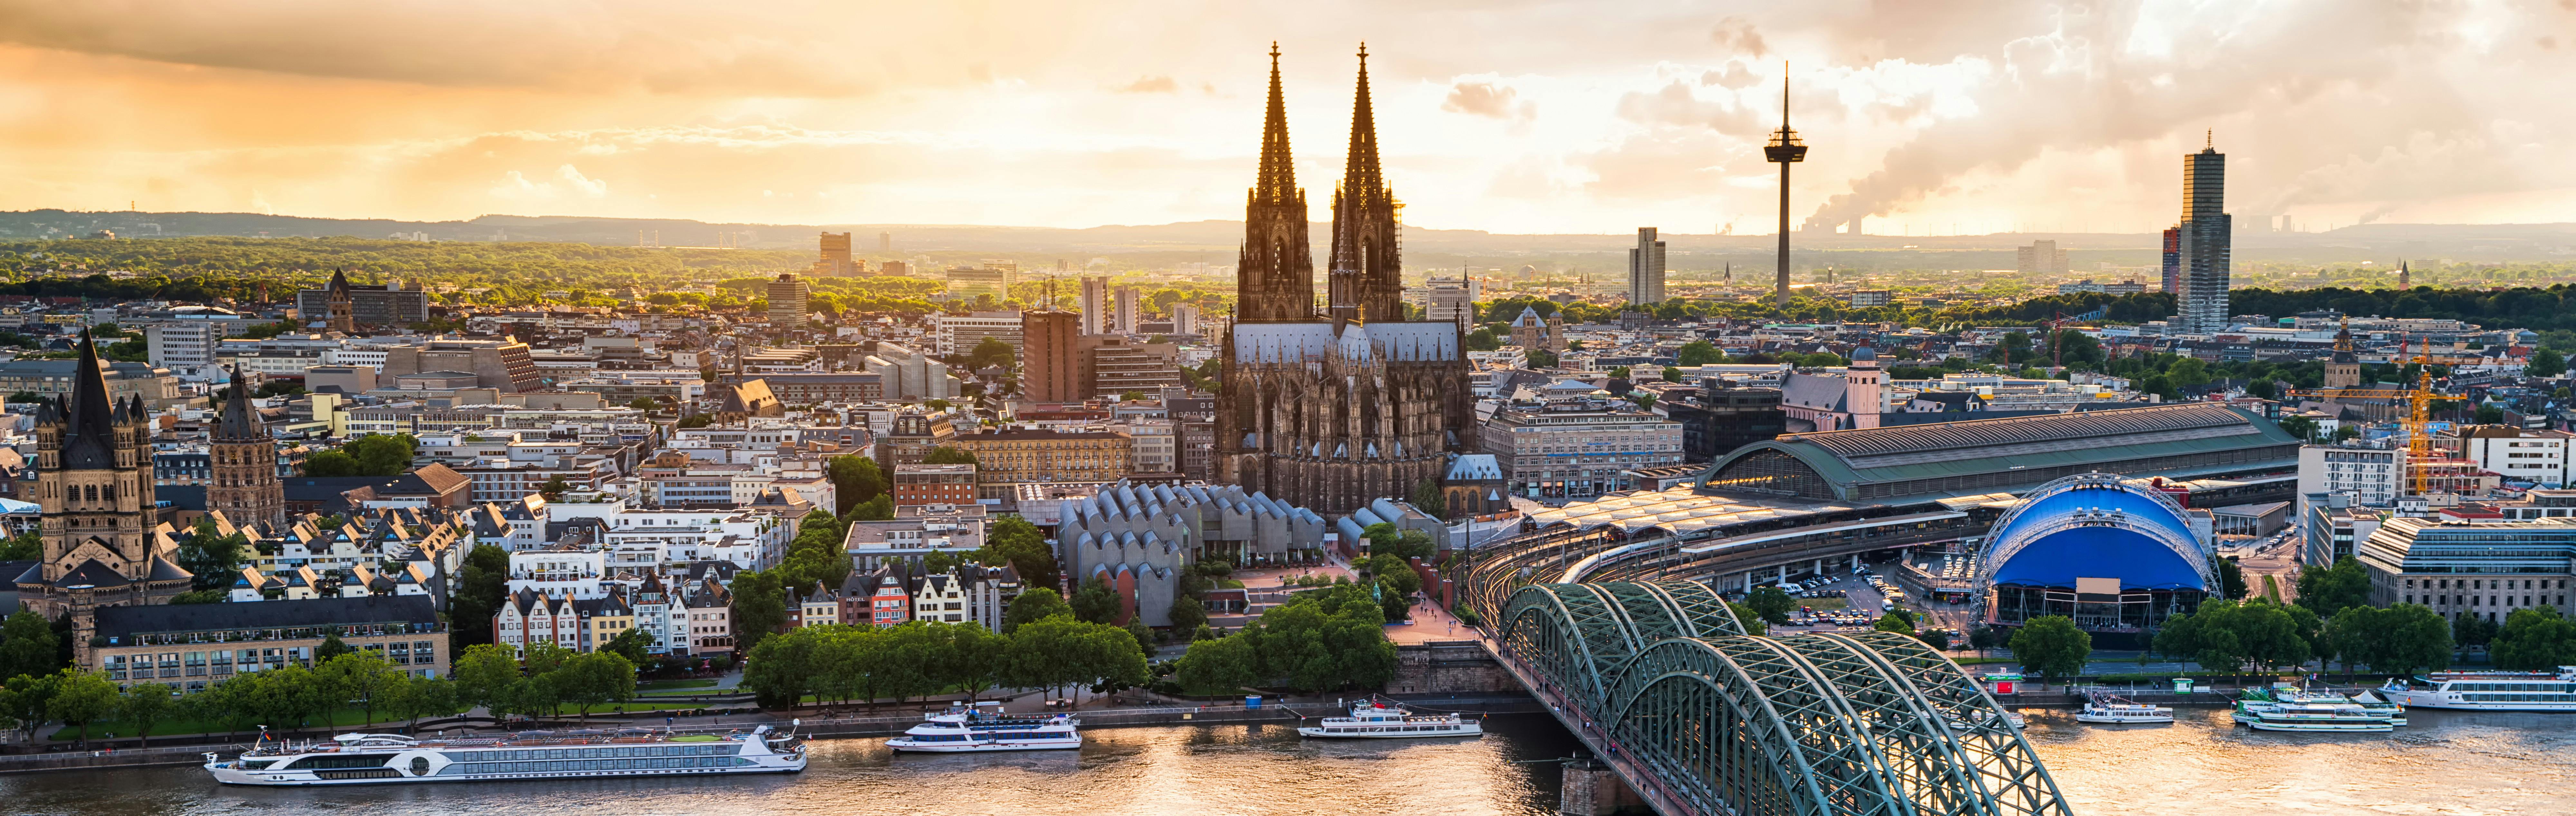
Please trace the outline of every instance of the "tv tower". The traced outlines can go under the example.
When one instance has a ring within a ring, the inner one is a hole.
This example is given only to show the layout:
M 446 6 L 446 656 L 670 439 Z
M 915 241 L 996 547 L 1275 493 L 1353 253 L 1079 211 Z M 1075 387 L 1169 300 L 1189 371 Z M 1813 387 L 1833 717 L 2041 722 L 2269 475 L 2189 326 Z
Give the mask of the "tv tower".
M 1784 310 L 1789 306 L 1790 286 L 1790 178 L 1791 164 L 1803 161 L 1808 149 L 1789 125 L 1789 86 L 1786 63 L 1784 62 L 1783 97 L 1783 124 L 1763 150 L 1768 161 L 1781 164 L 1778 267 L 1775 288 L 1775 302 L 1777 307 Z

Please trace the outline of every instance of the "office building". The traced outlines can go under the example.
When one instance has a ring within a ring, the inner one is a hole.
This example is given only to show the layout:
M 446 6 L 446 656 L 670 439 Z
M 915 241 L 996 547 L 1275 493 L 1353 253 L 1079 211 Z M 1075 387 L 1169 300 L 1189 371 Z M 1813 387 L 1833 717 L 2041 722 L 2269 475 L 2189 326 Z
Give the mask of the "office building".
M 2299 448 L 2297 471 L 2297 493 L 2302 496 L 2327 493 L 2345 493 L 2351 495 L 2353 504 L 2374 507 L 2389 507 L 2407 491 L 2406 478 L 2407 452 L 2401 449 L 2309 445 Z
M 880 387 L 885 399 L 908 402 L 951 398 L 957 394 L 959 385 L 955 377 L 949 375 L 946 364 L 932 356 L 903 345 L 892 343 L 880 343 L 876 352 L 860 361 L 864 371 L 880 376 Z
M 2168 228 L 2162 231 L 2160 259 L 2161 279 L 2160 292 L 2179 294 L 2181 290 L 2181 230 L 2177 228 Z
M 974 267 L 953 267 L 947 270 L 946 296 L 955 299 L 973 299 L 988 295 L 996 302 L 1008 300 L 1012 286 L 1017 282 L 1017 264 L 1007 261 L 987 260 Z
M 1178 335 L 1199 335 L 1199 311 L 1196 305 L 1184 302 L 1175 302 L 1170 307 L 1169 314 L 1172 325 L 1172 333 Z
M 2181 287 L 2177 301 L 2177 312 L 2170 324 L 2174 332 L 2182 334 L 2213 334 L 2226 328 L 2230 313 L 2228 289 L 2231 283 L 2232 219 L 2224 210 L 2225 156 L 2210 147 L 2185 157 L 2184 210 L 2178 229 L 2177 279 Z
M 853 258 L 851 233 L 839 233 L 821 232 L 820 237 L 820 257 L 813 269 L 814 274 L 828 276 L 845 276 L 864 273 L 864 264 Z
M 1586 497 L 1632 489 L 1624 472 L 1640 468 L 1683 463 L 1683 424 L 1617 401 L 1574 401 L 1507 404 L 1480 427 L 1482 451 L 1493 455 L 1502 468 L 1507 487 L 1518 495 L 1553 498 Z
M 2063 275 L 2069 272 L 2068 252 L 2059 247 L 2054 240 L 2043 239 L 2034 241 L 2032 245 L 2017 248 L 2019 274 L 2028 275 Z
M 144 328 L 150 363 L 176 370 L 193 370 L 215 365 L 216 350 L 224 335 L 224 327 L 208 321 L 184 321 L 152 324 Z
M 1684 461 L 1705 463 L 1745 445 L 1774 439 L 1787 431 L 1787 416 L 1782 407 L 1782 392 L 1775 388 L 1735 387 L 1722 378 L 1709 377 L 1689 396 L 1657 401 L 1654 410 L 1682 424 Z
M 1086 343 L 1089 349 L 1090 396 L 1115 397 L 1130 393 L 1152 395 L 1167 387 L 1180 387 L 1183 383 L 1177 366 L 1178 347 L 1170 343 L 1150 344 L 1115 343 L 1094 345 Z
M 809 306 L 810 284 L 797 278 L 794 273 L 782 273 L 766 285 L 769 324 L 781 328 L 803 328 L 808 318 Z
M 833 403 L 874 402 L 885 398 L 884 379 L 879 374 L 870 372 L 782 372 L 764 374 L 758 380 L 765 383 L 777 402 L 798 405 Z M 666 385 L 653 381 L 643 381 L 615 388 L 588 388 L 579 390 L 600 390 L 612 403 L 623 404 L 632 401 L 632 396 L 619 400 L 611 394 L 628 394 L 662 396 L 685 390 L 686 383 L 699 382 L 693 379 L 676 385 Z M 680 395 L 673 399 L 675 403 L 688 395 Z
M 878 252 L 881 254 L 889 254 L 893 252 L 891 236 L 890 232 L 880 232 L 878 239 Z
M 1666 268 L 1666 243 L 1657 239 L 1657 227 L 1638 228 L 1636 246 L 1628 250 L 1628 303 L 1641 305 L 1659 303 L 1664 300 Z
M 348 284 L 344 273 L 335 273 L 333 284 L 345 287 L 347 319 L 356 327 L 402 327 L 428 321 L 428 296 L 417 280 L 407 283 L 389 280 L 385 283 L 368 285 Z M 333 310 L 332 284 L 320 288 L 300 289 L 296 295 L 297 315 L 307 323 L 328 319 Z
M 1425 320 L 1443 322 L 1475 322 L 1475 302 L 1482 295 L 1479 282 L 1463 274 L 1458 278 L 1430 277 L 1425 282 L 1423 303 Z
M 385 347 L 385 365 L 381 375 L 391 378 L 435 372 L 462 372 L 476 375 L 476 387 L 493 388 L 512 393 L 543 390 L 546 384 L 526 344 L 513 339 L 491 340 L 473 340 L 450 338 L 428 338 L 406 345 Z
M 1024 395 L 1032 401 L 1044 403 L 1064 403 L 1080 401 L 1089 395 L 1089 379 L 1085 375 L 1084 353 L 1081 329 L 1083 314 L 1052 309 L 1040 309 L 1021 313 L 1022 329 L 1021 385 Z
M 1015 360 L 1024 354 L 1024 331 L 1021 311 L 979 311 L 964 315 L 933 314 L 929 319 L 933 332 L 934 353 L 940 356 L 968 355 L 986 339 L 997 339 L 1010 346 Z
M 102 672 L 121 688 L 149 682 L 165 683 L 183 694 L 198 692 L 242 673 L 296 666 L 311 669 L 320 659 L 316 651 L 335 635 L 343 645 L 381 657 L 391 668 L 422 678 L 446 677 L 452 647 L 436 603 L 429 595 L 383 595 L 278 601 L 120 607 L 99 610 L 96 633 L 101 643 L 85 648 L 78 667 Z
M 1131 286 L 1123 286 L 1115 288 L 1115 301 L 1113 322 L 1109 332 L 1115 334 L 1132 334 L 1137 333 L 1141 315 L 1138 290 Z
M 2576 562 L 2576 520 L 2555 517 L 2529 521 L 2474 521 L 2438 516 L 2430 518 L 2398 517 L 2383 522 L 2362 544 L 2354 556 L 2369 571 L 2373 604 L 2415 603 L 2427 606 L 2447 617 L 2472 616 L 2499 623 L 2520 608 L 2550 607 L 2565 615 L 2576 610 L 2569 605 L 2570 564 Z
M 1081 317 L 1080 333 L 1086 335 L 1111 334 L 1111 301 L 1107 277 L 1082 277 L 1078 306 Z
M 2480 469 L 2497 474 L 2510 481 L 2535 483 L 2544 488 L 2559 488 L 2570 484 L 2571 434 L 2553 430 L 2533 430 L 2501 425 L 2483 425 L 2452 429 L 2436 441 L 2436 445 L 2453 450 Z
M 888 260 L 879 263 L 879 271 L 882 276 L 907 276 L 911 273 L 910 263 L 900 260 Z

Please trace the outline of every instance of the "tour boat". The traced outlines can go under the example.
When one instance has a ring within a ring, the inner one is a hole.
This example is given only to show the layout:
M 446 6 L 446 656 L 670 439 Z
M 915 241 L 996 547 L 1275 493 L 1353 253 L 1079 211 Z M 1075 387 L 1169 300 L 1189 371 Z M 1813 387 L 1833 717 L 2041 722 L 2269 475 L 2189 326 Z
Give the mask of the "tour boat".
M 2436 672 L 2406 680 L 2394 678 L 2376 691 L 2396 704 L 2413 707 L 2505 711 L 2576 711 L 2576 666 L 2560 666 L 2556 672 Z
M 425 740 L 396 734 L 350 733 L 328 741 L 297 743 L 262 738 L 253 749 L 228 762 L 209 752 L 204 767 L 221 783 L 235 785 L 292 786 L 728 774 L 801 772 L 808 766 L 804 746 L 796 737 L 774 737 L 766 724 L 747 733 L 678 735 L 639 729 L 617 731 L 523 732 L 499 736 Z
M 886 745 L 895 752 L 954 753 L 1080 749 L 1084 741 L 1077 730 L 1080 720 L 1067 714 L 1016 716 L 1000 711 L 1000 702 L 979 702 L 973 706 L 953 705 L 946 710 L 927 714 L 924 721 L 909 728 L 904 735 L 887 740 Z
M 2019 712 L 2006 710 L 2003 715 L 2004 720 L 2015 730 L 2027 727 L 2027 718 Z M 1948 722 L 1949 729 L 1956 731 L 1965 731 L 1974 727 L 1969 720 L 1953 717 Z M 1975 722 L 1979 724 L 1990 722 L 1995 718 L 1991 712 L 1980 712 Z
M 1322 718 L 1317 725 L 1299 727 L 1298 732 L 1305 737 L 1386 739 L 1461 737 L 1481 735 L 1481 722 L 1464 719 L 1455 713 L 1417 715 L 1399 706 L 1390 707 L 1376 701 L 1364 701 L 1352 708 L 1350 716 Z
M 2384 700 L 2365 691 L 2352 695 L 2347 695 L 2336 692 L 2295 689 L 2281 683 L 2267 692 L 2260 689 L 2248 689 L 2244 697 L 2236 703 L 2236 710 L 2250 714 L 2267 711 L 2282 705 L 2356 705 L 2367 715 L 2387 720 L 2392 727 L 2403 727 L 2409 724 L 2404 705 Z
M 2103 699 L 2088 701 L 2074 717 L 2078 722 L 2093 724 L 2136 724 L 2169 723 L 2174 721 L 2173 708 L 2129 702 L 2115 696 Z
M 2237 723 L 2265 731 L 2325 732 L 2388 732 L 2394 729 L 2390 718 L 2353 703 L 2284 703 L 2243 707 L 2230 714 Z

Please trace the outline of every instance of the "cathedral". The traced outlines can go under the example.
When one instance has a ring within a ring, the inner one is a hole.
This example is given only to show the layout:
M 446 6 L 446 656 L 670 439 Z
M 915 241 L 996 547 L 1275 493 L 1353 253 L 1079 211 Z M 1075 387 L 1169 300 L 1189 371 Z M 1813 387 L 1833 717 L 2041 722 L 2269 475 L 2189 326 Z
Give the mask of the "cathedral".
M 138 396 L 118 403 L 109 397 L 94 340 L 83 334 L 72 390 L 63 401 L 45 401 L 36 413 L 37 459 L 33 500 L 41 507 L 42 561 L 16 579 L 21 607 L 51 620 L 71 616 L 75 648 L 85 653 L 94 628 L 92 612 L 99 607 L 164 603 L 190 588 L 193 576 L 178 565 L 176 547 L 167 536 L 156 536 L 155 496 L 148 411 Z
M 277 446 L 252 401 L 247 383 L 236 367 L 221 407 L 221 414 L 209 437 L 210 477 L 206 490 L 206 509 L 220 514 L 236 525 L 282 531 L 289 525 L 279 473 Z
M 1248 194 L 1245 240 L 1239 253 L 1236 317 L 1223 340 L 1216 453 L 1221 481 L 1324 514 L 1347 514 L 1378 498 L 1406 499 L 1425 481 L 1436 486 L 1453 456 L 1475 443 L 1469 376 L 1458 323 L 1409 320 L 1402 300 L 1399 204 L 1381 176 L 1363 47 L 1344 181 L 1334 193 L 1326 303 L 1316 309 L 1305 192 L 1296 186 L 1285 118 L 1276 45 L 1257 181 Z

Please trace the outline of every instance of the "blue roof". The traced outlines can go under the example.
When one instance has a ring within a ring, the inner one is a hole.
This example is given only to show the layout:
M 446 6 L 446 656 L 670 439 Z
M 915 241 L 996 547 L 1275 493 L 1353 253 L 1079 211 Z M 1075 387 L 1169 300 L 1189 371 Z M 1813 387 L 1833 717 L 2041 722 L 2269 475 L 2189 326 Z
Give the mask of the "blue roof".
M 2182 540 L 2193 540 L 2194 536 L 2188 523 L 2165 504 L 2150 497 L 2125 489 L 2079 487 L 2045 496 L 2022 508 L 2009 524 L 1990 533 L 1990 540 L 2003 541 L 2020 532 L 2038 527 L 2076 510 L 2115 510 L 2126 514 L 2134 523 L 2156 525 L 2167 529 Z
M 2207 590 L 2194 566 L 2164 544 L 2135 531 L 2116 527 L 2074 527 L 2054 532 L 2026 546 L 1995 572 L 1993 583 L 2033 586 L 2074 587 L 2078 577 L 2119 578 L 2124 590 L 2180 589 Z

